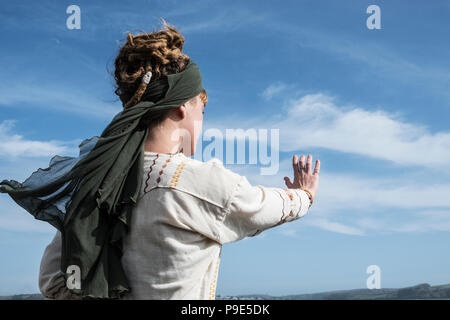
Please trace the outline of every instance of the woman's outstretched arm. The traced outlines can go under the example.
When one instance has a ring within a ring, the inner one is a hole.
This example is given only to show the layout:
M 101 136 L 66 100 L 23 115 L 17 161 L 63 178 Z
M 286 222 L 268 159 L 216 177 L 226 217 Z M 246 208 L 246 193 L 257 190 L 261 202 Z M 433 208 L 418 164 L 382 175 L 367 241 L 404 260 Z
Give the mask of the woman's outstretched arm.
M 255 236 L 263 231 L 300 218 L 306 214 L 317 192 L 320 167 L 319 159 L 316 162 L 316 167 L 312 173 L 311 166 L 312 157 L 310 155 L 304 167 L 305 156 L 300 157 L 300 165 L 296 154 L 293 158 L 294 180 L 292 183 L 286 176 L 285 179 L 288 188 L 278 188 L 266 187 L 259 185 L 254 186 L 250 184 L 245 176 L 242 176 L 231 197 L 225 213 L 224 218 L 219 224 L 220 243 L 227 243 L 237 241 L 249 236 Z M 309 193 L 304 190 L 302 189 L 307 189 Z

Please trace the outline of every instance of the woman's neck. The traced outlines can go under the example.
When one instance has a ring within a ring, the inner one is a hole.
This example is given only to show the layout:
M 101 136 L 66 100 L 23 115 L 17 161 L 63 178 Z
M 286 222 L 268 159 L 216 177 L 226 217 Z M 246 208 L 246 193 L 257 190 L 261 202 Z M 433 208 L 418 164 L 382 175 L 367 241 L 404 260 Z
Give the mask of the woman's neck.
M 153 132 L 149 132 L 148 136 L 145 142 L 144 152 L 151 152 L 169 154 L 173 154 L 177 153 L 182 152 L 183 148 L 180 142 L 171 140 L 170 137 L 172 136 L 169 132 L 163 133 L 159 130 L 154 130 Z

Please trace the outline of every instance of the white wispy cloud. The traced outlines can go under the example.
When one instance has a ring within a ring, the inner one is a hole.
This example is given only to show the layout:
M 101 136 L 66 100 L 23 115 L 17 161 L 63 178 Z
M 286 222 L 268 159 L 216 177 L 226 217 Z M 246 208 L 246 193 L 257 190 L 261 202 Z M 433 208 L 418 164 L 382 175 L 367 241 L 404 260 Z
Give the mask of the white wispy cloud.
M 72 141 L 63 141 L 55 140 L 45 141 L 29 140 L 18 134 L 11 133 L 16 120 L 5 120 L 0 123 L 0 160 L 11 160 L 18 157 L 46 157 L 56 155 L 54 154 L 65 155 L 71 154 L 74 155 L 78 155 L 78 146 L 82 141 L 80 138 Z
M 450 161 L 450 132 L 441 132 L 431 133 L 425 126 L 407 122 L 398 115 L 381 110 L 367 110 L 360 107 L 350 106 L 341 106 L 335 103 L 331 97 L 323 94 L 305 95 L 298 100 L 291 101 L 289 110 L 284 120 L 270 125 L 280 128 L 280 149 L 284 151 L 300 150 L 313 147 L 319 147 L 342 152 L 357 154 L 373 158 L 390 161 L 400 166 L 421 166 L 431 168 L 448 165 Z
M 279 94 L 283 91 L 288 87 L 285 83 L 281 82 L 275 82 L 277 83 L 270 84 L 261 94 L 261 95 L 264 99 L 269 100 L 274 96 Z
M 51 157 L 57 154 L 63 156 L 78 156 L 79 152 L 78 146 L 82 140 L 64 141 L 55 140 L 45 141 L 29 140 L 21 135 L 12 133 L 16 120 L 5 120 L 0 123 L 0 182 L 4 179 L 9 180 L 23 181 L 39 168 L 47 168 Z M 0 229 L 15 231 L 25 231 L 49 233 L 54 233 L 56 229 L 46 222 L 38 221 L 21 207 L 11 198 L 6 194 L 0 194 Z
M 296 237 L 297 235 L 297 230 L 293 228 L 286 228 L 280 227 L 279 233 L 289 237 Z M 262 233 L 261 235 L 263 235 Z
M 329 219 L 323 218 L 313 218 L 306 221 L 306 219 L 305 218 L 305 223 L 309 225 L 318 227 L 322 229 L 338 233 L 350 235 L 363 235 L 364 233 L 361 229 L 342 224 L 342 223 L 330 221 Z
M 228 6 L 223 6 L 219 9 L 203 18 L 195 19 L 196 22 L 185 23 L 181 22 L 177 23 L 180 31 L 184 34 L 197 33 L 226 32 L 231 32 L 250 26 L 261 25 L 270 19 L 270 13 L 256 12 L 244 7 L 237 8 Z
M 24 104 L 32 104 L 34 108 L 40 108 L 50 110 L 55 110 L 59 112 L 63 111 L 68 113 L 77 114 L 88 117 L 95 117 L 99 119 L 110 119 L 116 114 L 121 111 L 121 108 L 113 104 L 105 102 L 98 98 L 92 96 L 75 88 L 55 84 L 50 86 L 48 85 L 43 86 L 35 84 L 16 83 L 6 87 L 0 87 L 0 107 L 7 107 L 13 104 L 17 105 Z
M 219 122 L 212 120 L 205 123 L 204 130 L 215 128 L 221 131 L 225 137 L 226 128 L 242 128 L 246 130 L 250 128 L 256 128 L 279 129 L 280 139 L 279 149 L 283 152 L 291 152 L 313 148 L 321 148 L 387 161 L 400 167 L 420 167 L 449 173 L 450 155 L 450 131 L 440 131 L 432 133 L 426 126 L 415 123 L 411 123 L 402 118 L 400 113 L 390 113 L 381 109 L 375 110 L 365 109 L 359 106 L 343 105 L 336 103 L 334 98 L 325 94 L 320 93 L 305 95 L 297 99 L 289 99 L 284 109 L 287 111 L 271 116 L 244 118 L 238 115 L 225 115 Z
M 414 218 L 397 225 L 386 227 L 396 232 L 418 232 L 441 231 L 450 231 L 450 209 L 445 210 L 439 209 L 424 209 L 414 214 Z
M 81 140 L 67 141 L 52 140 L 50 141 L 43 141 L 29 140 L 20 135 L 12 133 L 16 120 L 5 120 L 0 123 L 0 182 L 4 179 L 9 180 L 23 181 L 39 168 L 47 168 L 51 157 L 57 154 L 63 156 L 78 156 Z M 0 194 L 0 229 L 15 231 L 27 231 L 49 233 L 54 233 L 56 229 L 46 222 L 38 221 L 21 207 L 11 198 L 6 194 Z

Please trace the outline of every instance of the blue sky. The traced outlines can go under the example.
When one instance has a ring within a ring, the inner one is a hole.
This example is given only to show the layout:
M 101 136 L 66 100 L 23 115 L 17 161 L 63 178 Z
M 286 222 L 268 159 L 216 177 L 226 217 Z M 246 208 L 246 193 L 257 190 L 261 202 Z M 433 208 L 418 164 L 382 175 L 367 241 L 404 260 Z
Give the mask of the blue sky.
M 450 131 L 448 121 L 450 114 L 450 44 L 447 40 L 450 29 L 450 1 L 173 1 L 160 1 L 134 1 L 132 5 L 109 1 L 40 1 L 2 2 L 0 9 L 2 47 L 0 65 L 0 178 L 22 181 L 38 168 L 47 168 L 52 155 L 76 156 L 80 141 L 100 133 L 122 106 L 114 93 L 112 72 L 114 58 L 127 33 L 150 32 L 160 26 L 159 18 L 163 17 L 182 32 L 186 40 L 184 51 L 201 67 L 204 86 L 210 95 L 202 128 L 278 128 L 280 132 L 280 170 L 276 175 L 260 176 L 258 165 L 227 165 L 230 169 L 247 176 L 251 183 L 284 188 L 283 176 L 290 175 L 292 154 L 310 154 L 321 161 L 319 189 L 314 205 L 304 218 L 264 232 L 258 236 L 224 246 L 216 293 L 222 295 L 261 293 L 277 295 L 366 287 L 366 269 L 370 264 L 381 267 L 381 288 L 401 287 L 427 282 L 433 285 L 450 283 L 450 196 Z M 0 199 L 0 295 L 38 292 L 37 282 L 40 257 L 56 231 L 45 222 L 36 220 L 5 194 Z M 81 30 L 66 29 L 66 7 L 75 3 L 81 7 Z M 381 9 L 381 30 L 368 30 L 366 7 L 376 3 Z

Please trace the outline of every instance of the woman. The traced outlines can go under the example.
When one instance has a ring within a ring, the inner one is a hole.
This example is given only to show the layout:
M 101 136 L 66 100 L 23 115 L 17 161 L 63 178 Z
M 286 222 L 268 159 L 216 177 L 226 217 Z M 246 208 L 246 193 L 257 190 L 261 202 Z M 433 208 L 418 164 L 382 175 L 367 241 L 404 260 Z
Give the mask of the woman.
M 53 299 L 108 298 L 135 299 L 214 299 L 222 245 L 256 235 L 267 229 L 298 219 L 306 214 L 318 189 L 320 163 L 318 159 L 312 173 L 312 156 L 293 157 L 294 180 L 285 177 L 286 189 L 251 185 L 246 178 L 228 170 L 218 158 L 205 162 L 189 158 L 194 154 L 208 97 L 201 84 L 201 76 L 195 63 L 182 52 L 184 37 L 164 20 L 165 30 L 133 36 L 129 34 L 115 61 L 116 93 L 123 103 L 124 111 L 115 117 L 99 139 L 85 140 L 80 147 L 80 158 L 73 161 L 70 169 L 73 174 L 65 174 L 65 184 L 73 187 L 70 193 L 42 197 L 43 186 L 33 199 L 44 200 L 46 213 L 50 215 L 48 198 L 56 208 L 56 199 L 66 199 L 66 213 L 62 209 L 60 220 L 45 218 L 43 212 L 30 207 L 26 209 L 38 218 L 48 221 L 59 229 L 44 253 L 39 274 L 39 287 L 44 296 Z M 20 187 L 10 182 L 7 190 L 21 206 L 30 194 L 19 197 L 12 189 Z M 52 192 L 63 186 L 60 178 L 56 184 L 52 179 Z M 108 151 L 110 156 L 94 162 Z M 81 283 L 77 279 L 77 272 L 81 273 Z M 56 167 L 56 162 L 52 158 L 51 167 Z M 89 184 L 91 180 L 102 182 Z M 2 187 L 7 188 L 7 180 Z

